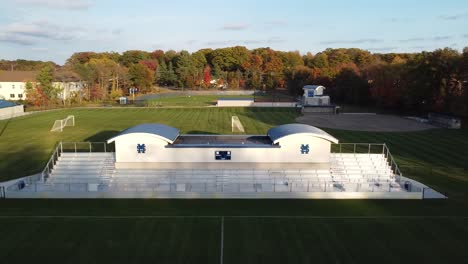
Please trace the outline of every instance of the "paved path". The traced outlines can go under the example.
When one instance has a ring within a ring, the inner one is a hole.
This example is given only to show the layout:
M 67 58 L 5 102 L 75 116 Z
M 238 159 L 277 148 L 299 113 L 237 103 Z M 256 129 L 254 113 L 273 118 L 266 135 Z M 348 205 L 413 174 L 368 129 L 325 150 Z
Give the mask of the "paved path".
M 336 115 L 328 114 L 305 114 L 296 119 L 297 122 L 311 125 L 319 127 L 339 129 L 347 130 L 364 131 L 387 132 L 394 132 L 417 131 L 433 129 L 438 127 L 397 116 L 391 115 L 363 114 L 340 114 Z

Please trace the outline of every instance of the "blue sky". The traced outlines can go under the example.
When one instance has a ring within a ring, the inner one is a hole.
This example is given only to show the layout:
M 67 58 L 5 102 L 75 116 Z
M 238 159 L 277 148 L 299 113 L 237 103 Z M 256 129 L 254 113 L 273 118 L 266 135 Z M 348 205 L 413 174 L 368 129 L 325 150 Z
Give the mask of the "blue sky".
M 448 47 L 460 50 L 468 44 L 468 0 L 462 0 L 353 0 L 290 0 L 286 1 L 266 0 L 239 0 L 231 1 L 209 0 L 188 1 L 178 0 L 163 1 L 152 0 L 0 0 L 0 59 L 18 59 L 51 60 L 61 64 L 75 51 L 122 51 L 136 49 L 151 51 L 156 49 L 196 51 L 201 48 L 215 48 L 240 45 L 250 48 L 269 47 L 280 50 L 293 50 L 316 53 L 330 47 L 356 47 L 375 52 L 413 52 Z

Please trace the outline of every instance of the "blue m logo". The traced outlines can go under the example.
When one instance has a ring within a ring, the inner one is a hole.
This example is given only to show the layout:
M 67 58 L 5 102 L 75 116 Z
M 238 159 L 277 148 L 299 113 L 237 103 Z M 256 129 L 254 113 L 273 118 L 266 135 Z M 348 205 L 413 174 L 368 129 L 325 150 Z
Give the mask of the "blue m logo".
M 137 151 L 139 154 L 143 153 L 143 155 L 146 151 L 146 147 L 145 144 L 137 144 Z
M 300 148 L 301 150 L 301 154 L 308 154 L 309 152 L 309 144 L 301 144 L 301 148 Z

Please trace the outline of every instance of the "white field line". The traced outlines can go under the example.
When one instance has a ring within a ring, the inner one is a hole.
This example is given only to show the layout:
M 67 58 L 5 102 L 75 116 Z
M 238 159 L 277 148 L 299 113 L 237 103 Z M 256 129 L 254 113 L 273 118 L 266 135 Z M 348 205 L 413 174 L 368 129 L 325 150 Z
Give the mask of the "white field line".
M 220 247 L 220 263 L 223 264 L 223 259 L 224 243 L 224 217 L 221 217 L 221 239 L 220 244 L 221 242 Z
M 121 216 L 105 215 L 101 216 L 97 215 L 0 215 L 0 219 L 17 218 L 25 218 L 38 219 L 42 218 L 46 219 L 48 218 L 52 219 L 54 218 L 61 219 L 59 218 L 68 219 L 166 219 L 189 218 L 195 218 L 193 219 L 202 218 L 213 219 L 220 218 L 224 219 L 225 218 L 253 219 L 258 218 L 269 218 L 273 219 L 277 218 L 282 219 L 454 219 L 468 219 L 468 216 L 451 216 L 447 215 L 441 216 L 407 216 L 403 215 L 389 216 L 306 216 L 264 215 L 227 216 L 219 215 L 205 215 L 201 216 L 183 215 L 147 215 Z

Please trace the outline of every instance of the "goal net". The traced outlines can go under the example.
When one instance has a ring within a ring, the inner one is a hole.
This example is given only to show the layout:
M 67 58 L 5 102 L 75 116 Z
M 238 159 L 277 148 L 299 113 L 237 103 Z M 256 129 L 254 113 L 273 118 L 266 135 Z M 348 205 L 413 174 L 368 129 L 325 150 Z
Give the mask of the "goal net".
M 69 126 L 74 126 L 75 124 L 75 120 L 73 115 L 69 115 L 64 119 L 59 120 L 55 120 L 55 121 L 51 130 L 49 131 L 54 132 L 62 132 L 64 127 Z
M 231 122 L 232 128 L 232 132 L 245 132 L 244 128 L 238 116 L 232 116 L 232 120 Z

